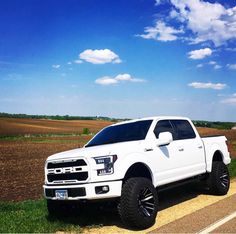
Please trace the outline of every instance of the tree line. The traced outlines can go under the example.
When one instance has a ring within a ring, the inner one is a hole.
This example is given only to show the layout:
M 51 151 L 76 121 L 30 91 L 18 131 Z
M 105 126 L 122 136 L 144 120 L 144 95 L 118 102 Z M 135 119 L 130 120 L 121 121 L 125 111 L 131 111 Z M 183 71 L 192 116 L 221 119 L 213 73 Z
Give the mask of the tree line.
M 193 121 L 194 125 L 197 127 L 206 127 L 210 128 L 223 129 L 231 129 L 236 126 L 236 123 L 230 122 L 223 122 L 215 121 L 217 122 L 205 121 Z
M 37 115 L 19 114 L 15 114 L 0 112 L 0 119 L 1 117 L 12 118 L 22 118 L 38 119 L 65 120 L 102 120 L 106 121 L 117 122 L 126 120 L 130 120 L 128 119 L 122 119 L 114 118 L 99 116 L 80 116 L 60 115 Z M 214 122 L 208 121 L 197 120 L 193 122 L 196 127 L 204 127 L 222 129 L 231 129 L 236 126 L 236 123 L 230 122 L 222 122 L 218 121 Z
M 38 115 L 20 114 L 14 114 L 2 112 L 0 112 L 0 118 L 14 118 L 31 119 L 40 119 L 57 120 L 102 120 L 106 121 L 117 122 L 123 120 L 128 120 L 126 119 L 122 119 L 105 117 L 101 116 L 79 116 L 61 115 Z

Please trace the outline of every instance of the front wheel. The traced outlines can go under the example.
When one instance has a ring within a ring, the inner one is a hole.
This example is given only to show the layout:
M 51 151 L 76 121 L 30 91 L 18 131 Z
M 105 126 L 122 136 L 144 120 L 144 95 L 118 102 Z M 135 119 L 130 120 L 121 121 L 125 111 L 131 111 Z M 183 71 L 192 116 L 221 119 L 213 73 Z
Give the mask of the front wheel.
M 47 200 L 47 206 L 48 214 L 51 216 L 57 216 L 55 217 L 63 216 L 67 214 L 68 214 L 68 210 L 70 209 L 70 205 L 66 202 L 64 201 L 52 200 Z
M 222 162 L 216 161 L 212 163 L 212 170 L 209 177 L 208 181 L 209 189 L 210 187 L 210 192 L 216 195 L 223 195 L 227 194 L 228 191 L 230 186 L 230 178 L 227 166 Z
M 149 227 L 154 224 L 158 209 L 158 199 L 157 192 L 150 180 L 140 177 L 135 177 L 137 178 L 132 178 L 126 181 L 123 187 L 120 201 L 119 210 L 120 216 L 122 221 L 127 225 L 134 228 L 139 229 L 144 229 Z

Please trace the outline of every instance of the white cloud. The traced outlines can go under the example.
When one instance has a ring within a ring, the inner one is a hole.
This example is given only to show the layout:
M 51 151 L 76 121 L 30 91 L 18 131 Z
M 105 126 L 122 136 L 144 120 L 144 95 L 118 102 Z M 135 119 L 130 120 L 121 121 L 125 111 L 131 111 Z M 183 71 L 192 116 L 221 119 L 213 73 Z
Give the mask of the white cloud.
M 217 64 L 216 61 L 211 61 L 207 64 L 212 65 L 216 65 Z
M 226 48 L 225 50 L 227 51 L 236 52 L 236 48 Z
M 124 73 L 126 74 L 120 74 L 115 77 L 116 80 L 121 81 L 129 81 L 133 79 L 130 74 Z
M 57 69 L 59 69 L 61 65 L 57 64 L 53 65 L 52 64 L 52 68 Z
M 78 59 L 79 60 L 74 60 L 74 63 L 79 64 L 83 63 L 83 61 Z
M 69 61 L 69 62 L 66 63 L 69 65 L 71 65 L 73 63 Z
M 199 43 L 207 41 L 211 41 L 217 46 L 224 44 L 231 39 L 236 39 L 236 22 L 235 24 L 236 16 L 236 7 L 228 8 L 227 9 L 219 3 L 212 3 L 204 1 L 198 0 L 171 0 L 172 5 L 175 7 L 176 15 L 175 13 L 174 17 L 172 12 L 172 16 L 181 22 L 186 24 L 186 29 L 191 30 L 193 38 L 190 40 L 194 43 Z
M 214 64 L 214 69 L 218 70 L 222 68 L 222 66 L 217 64 L 215 66 Z
M 223 99 L 221 102 L 221 103 L 231 105 L 236 105 L 236 93 L 233 94 L 228 96 L 228 98 Z
M 97 79 L 95 81 L 96 84 L 105 85 L 111 85 L 116 84 L 122 82 L 145 82 L 145 80 L 132 77 L 130 74 L 125 73 L 123 74 L 118 74 L 117 76 L 113 77 L 109 76 L 105 76 Z
M 236 64 L 227 64 L 227 66 L 229 69 L 236 70 Z
M 200 68 L 201 68 L 205 65 L 202 64 L 199 64 L 195 67 Z
M 169 13 L 169 17 L 165 17 L 165 22 L 159 20 L 164 18 L 162 14 L 157 18 L 155 27 L 145 27 L 145 34 L 141 35 L 140 36 L 146 39 L 153 39 L 159 41 L 171 41 L 179 39 L 179 33 L 184 33 L 182 37 L 183 39 L 195 44 L 199 43 L 208 42 L 208 41 L 212 42 L 215 46 L 219 46 L 227 43 L 227 41 L 236 39 L 236 6 L 232 7 L 225 7 L 219 3 L 211 3 L 206 1 L 200 0 L 169 0 L 164 3 L 171 4 Z M 169 22 L 173 25 L 180 25 L 181 30 L 176 29 L 170 25 L 167 28 L 166 24 Z M 154 5 L 158 6 L 164 2 L 163 0 L 156 0 Z
M 165 1 L 163 0 L 155 0 L 155 5 L 157 6 L 163 3 Z
M 212 54 L 212 50 L 209 48 L 203 48 L 205 49 L 194 50 L 189 52 L 188 54 L 190 59 L 195 59 L 193 60 L 202 59 L 206 57 L 211 55 Z
M 178 39 L 178 34 L 182 34 L 184 30 L 180 29 L 176 29 L 170 26 L 167 26 L 165 22 L 161 21 L 157 21 L 155 26 L 153 27 L 146 27 L 144 30 L 145 34 L 137 35 L 145 39 L 153 39 L 159 41 L 173 41 Z
M 119 83 L 117 82 L 119 81 L 113 78 L 108 76 L 104 76 L 104 77 L 99 78 L 95 80 L 96 85 L 97 84 L 104 85 L 111 85 Z
M 226 84 L 218 83 L 210 83 L 210 82 L 208 83 L 194 82 L 187 85 L 196 89 L 208 89 L 221 90 L 225 88 L 226 88 L 227 85 Z
M 236 98 L 234 97 L 230 98 L 228 98 L 221 101 L 221 103 L 231 105 L 236 105 Z
M 116 63 L 120 63 L 122 62 L 118 55 L 116 54 L 112 51 L 108 49 L 94 50 L 88 49 L 84 51 L 79 55 L 79 56 L 81 60 L 85 60 L 87 62 L 95 64 Z

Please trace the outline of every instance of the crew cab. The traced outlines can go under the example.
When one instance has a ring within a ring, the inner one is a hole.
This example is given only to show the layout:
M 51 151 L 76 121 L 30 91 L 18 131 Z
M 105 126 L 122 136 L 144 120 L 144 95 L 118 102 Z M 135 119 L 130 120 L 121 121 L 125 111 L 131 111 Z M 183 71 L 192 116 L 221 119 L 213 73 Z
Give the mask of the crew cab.
M 82 148 L 75 149 L 60 153 L 55 154 L 47 158 L 45 165 L 45 178 L 44 193 L 47 200 L 47 205 L 49 214 L 57 214 L 62 212 L 61 208 L 72 204 L 71 201 L 77 202 L 94 200 L 117 199 L 119 204 L 118 209 L 122 221 L 127 225 L 134 228 L 144 229 L 154 224 L 158 209 L 158 192 L 159 188 L 190 179 L 198 179 L 205 180 L 210 192 L 219 195 L 223 195 L 227 193 L 229 189 L 230 183 L 229 173 L 226 165 L 231 161 L 226 142 L 227 140 L 225 136 L 200 137 L 195 127 L 190 119 L 182 117 L 159 116 L 127 121 L 114 124 L 103 129 L 99 132 Z

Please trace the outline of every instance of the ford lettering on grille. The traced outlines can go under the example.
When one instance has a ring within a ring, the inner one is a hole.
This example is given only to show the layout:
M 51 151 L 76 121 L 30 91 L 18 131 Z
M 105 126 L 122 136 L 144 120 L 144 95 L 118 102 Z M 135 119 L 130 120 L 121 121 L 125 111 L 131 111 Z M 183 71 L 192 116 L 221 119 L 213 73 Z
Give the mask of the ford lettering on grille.
M 61 174 L 70 173 L 74 173 L 78 172 L 82 170 L 82 167 L 64 167 L 66 168 L 61 168 L 49 169 L 47 170 L 48 174 Z
M 85 160 L 81 159 L 74 159 L 74 160 L 67 161 L 69 160 L 63 161 L 56 161 L 48 162 L 46 171 L 47 175 L 47 179 L 48 183 L 57 184 L 79 183 L 84 183 L 88 178 L 88 166 Z

